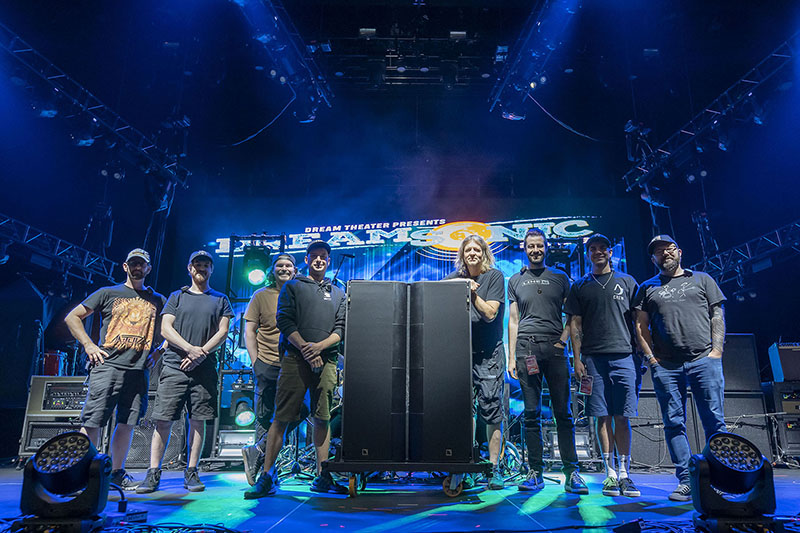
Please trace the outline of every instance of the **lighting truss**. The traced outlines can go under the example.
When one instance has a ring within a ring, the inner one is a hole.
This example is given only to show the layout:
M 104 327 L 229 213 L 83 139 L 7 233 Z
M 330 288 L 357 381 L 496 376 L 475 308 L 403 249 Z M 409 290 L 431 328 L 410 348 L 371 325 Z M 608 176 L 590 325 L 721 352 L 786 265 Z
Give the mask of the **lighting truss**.
M 547 62 L 562 43 L 563 34 L 580 5 L 579 0 L 541 0 L 536 6 L 530 15 L 513 49 L 507 59 L 503 70 L 490 95 L 490 112 L 497 108 L 511 107 L 505 111 L 519 115 L 527 96 L 538 85 L 545 82 L 541 79 L 546 73 Z
M 304 98 L 316 102 L 323 102 L 330 108 L 333 93 L 328 83 L 302 39 L 287 12 L 279 0 L 232 0 L 242 11 L 252 30 L 252 37 L 265 51 L 273 64 L 285 78 L 302 105 Z
M 50 234 L 32 227 L 22 222 L 0 213 L 0 237 L 22 246 L 53 261 L 55 265 L 63 266 L 65 274 L 91 284 L 96 276 L 114 282 L 113 273 L 117 263 Z
M 688 152 L 694 152 L 699 141 L 709 135 L 725 117 L 732 117 L 753 97 L 753 92 L 761 86 L 774 75 L 793 61 L 800 50 L 800 31 L 780 45 L 764 59 L 731 86 L 656 149 L 651 151 L 638 161 L 634 165 L 623 177 L 629 192 L 636 186 L 643 188 L 656 177 L 662 175 L 662 170 L 670 164 L 675 164 L 686 157 Z
M 800 254 L 800 219 L 789 224 L 711 257 L 704 262 L 694 265 L 692 269 L 704 271 L 715 279 L 720 284 L 735 280 L 739 277 L 768 268 L 775 262 Z
M 156 174 L 168 181 L 173 181 L 185 187 L 187 178 L 192 173 L 178 164 L 176 156 L 170 154 L 110 109 L 88 90 L 79 84 L 0 22 L 0 48 L 41 82 L 48 86 L 53 93 L 71 104 L 91 118 L 101 132 L 118 141 L 122 149 L 142 159 L 140 165 L 146 172 Z

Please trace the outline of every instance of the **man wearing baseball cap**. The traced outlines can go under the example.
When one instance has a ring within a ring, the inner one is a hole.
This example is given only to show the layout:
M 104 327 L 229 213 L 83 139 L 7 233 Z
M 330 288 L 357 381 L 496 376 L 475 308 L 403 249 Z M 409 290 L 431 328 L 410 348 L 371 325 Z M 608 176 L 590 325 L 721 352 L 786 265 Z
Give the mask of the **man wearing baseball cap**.
M 633 354 L 633 301 L 638 285 L 632 276 L 612 269 L 611 260 L 613 254 L 610 239 L 596 232 L 585 243 L 587 255 L 592 264 L 592 271 L 572 285 L 565 306 L 565 313 L 570 315 L 570 332 L 572 340 L 576 376 L 580 380 L 586 375 L 591 376 L 592 386 L 587 402 L 587 414 L 595 417 L 598 439 L 606 472 L 602 493 L 608 496 L 641 496 L 630 477 L 631 433 L 629 418 L 637 415 L 637 410 L 641 359 Z M 618 457 L 618 470 L 614 463 L 615 447 Z
M 127 277 L 123 284 L 98 289 L 66 315 L 65 322 L 75 339 L 83 345 L 90 366 L 88 395 L 81 413 L 82 430 L 98 448 L 101 430 L 107 423 L 116 408 L 116 425 L 111 442 L 112 469 L 111 482 L 124 490 L 133 490 L 139 485 L 124 469 L 134 427 L 146 411 L 148 395 L 148 367 L 161 356 L 160 314 L 166 298 L 143 283 L 151 270 L 150 256 L 145 250 L 137 248 L 130 251 L 122 265 Z M 83 320 L 97 311 L 101 318 L 100 342 L 96 345 L 84 329 Z
M 151 443 L 150 467 L 142 484 L 136 489 L 138 493 L 149 493 L 159 489 L 161 465 L 173 422 L 180 420 L 183 408 L 187 406 L 190 425 L 188 462 L 184 475 L 184 487 L 191 492 L 203 491 L 205 486 L 199 478 L 197 468 L 204 441 L 206 421 L 217 417 L 217 377 L 215 352 L 224 343 L 227 336 L 230 318 L 234 316 L 227 296 L 210 288 L 209 280 L 213 270 L 213 258 L 207 251 L 200 250 L 191 254 L 187 268 L 192 284 L 172 293 L 163 309 L 162 334 L 168 343 L 159 380 L 152 417 L 156 424 Z
M 673 238 L 668 235 L 657 235 L 649 242 L 648 251 L 653 262 L 659 270 L 659 274 L 641 284 L 633 302 L 636 313 L 636 333 L 639 346 L 652 371 L 653 384 L 661 409 L 668 450 L 675 467 L 679 484 L 668 498 L 674 501 L 690 501 L 691 497 L 688 468 L 691 452 L 686 434 L 686 384 L 691 387 L 706 438 L 718 431 L 725 431 L 723 412 L 724 382 L 722 368 L 722 356 L 725 333 L 723 306 L 726 299 L 714 279 L 702 272 L 694 272 L 681 267 L 682 252 Z
M 308 390 L 311 398 L 311 415 L 313 419 L 313 437 L 316 454 L 317 476 L 310 487 L 313 492 L 347 494 L 347 489 L 334 481 L 329 473 L 322 475 L 321 464 L 328 459 L 330 443 L 329 421 L 332 396 L 336 383 L 337 347 L 343 336 L 345 317 L 345 293 L 324 276 L 330 264 L 330 246 L 325 241 L 314 241 L 308 245 L 305 261 L 308 266 L 308 276 L 299 275 L 285 283 L 278 298 L 277 324 L 281 333 L 279 346 L 282 357 L 275 402 L 276 412 L 268 433 L 263 469 L 254 486 L 245 492 L 244 499 L 256 499 L 272 494 L 277 490 L 271 471 L 283 443 L 283 436 L 288 425 L 300 419 L 304 396 Z

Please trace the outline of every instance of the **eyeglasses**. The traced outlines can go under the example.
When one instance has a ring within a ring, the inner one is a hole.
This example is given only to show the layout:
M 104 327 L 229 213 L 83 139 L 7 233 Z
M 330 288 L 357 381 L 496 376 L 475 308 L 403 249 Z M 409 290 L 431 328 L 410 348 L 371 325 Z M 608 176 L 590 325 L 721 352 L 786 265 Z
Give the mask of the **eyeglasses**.
M 659 255 L 663 255 L 667 253 L 673 254 L 673 253 L 677 252 L 678 248 L 674 245 L 670 245 L 670 246 L 663 248 L 654 250 L 653 254 L 657 256 Z

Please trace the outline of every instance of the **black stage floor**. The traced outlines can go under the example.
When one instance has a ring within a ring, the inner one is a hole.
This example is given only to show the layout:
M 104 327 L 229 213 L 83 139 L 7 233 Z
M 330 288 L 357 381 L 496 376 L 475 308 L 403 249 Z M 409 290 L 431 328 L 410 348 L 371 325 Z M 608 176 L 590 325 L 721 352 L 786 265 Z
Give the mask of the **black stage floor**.
M 592 492 L 582 497 L 565 493 L 562 486 L 550 481 L 542 492 L 533 494 L 520 492 L 514 486 L 498 491 L 488 491 L 480 484 L 456 498 L 446 497 L 440 486 L 420 476 L 410 483 L 402 479 L 372 483 L 355 498 L 336 495 L 320 495 L 310 492 L 308 483 L 286 479 L 276 495 L 255 501 L 242 499 L 246 484 L 244 473 L 233 471 L 207 472 L 200 474 L 207 487 L 204 493 L 189 493 L 182 487 L 182 471 L 165 471 L 160 491 L 150 495 L 129 494 L 130 507 L 148 511 L 148 523 L 221 524 L 229 528 L 252 532 L 283 531 L 300 532 L 314 530 L 372 532 L 385 531 L 544 531 L 558 529 L 610 530 L 621 523 L 641 519 L 654 526 L 660 521 L 674 527 L 689 526 L 693 510 L 691 503 L 678 504 L 666 498 L 675 485 L 674 476 L 664 473 L 635 473 L 633 477 L 643 494 L 640 498 L 605 497 L 600 492 L 603 475 L 594 473 L 584 475 Z M 800 471 L 780 469 L 774 472 L 779 515 L 796 515 L 800 509 Z M 18 516 L 22 472 L 11 468 L 0 469 L 0 518 L 9 519 Z M 107 511 L 115 510 L 118 495 L 110 494 Z M 560 473 L 548 476 L 561 480 Z M 141 479 L 143 473 L 135 472 L 136 479 Z

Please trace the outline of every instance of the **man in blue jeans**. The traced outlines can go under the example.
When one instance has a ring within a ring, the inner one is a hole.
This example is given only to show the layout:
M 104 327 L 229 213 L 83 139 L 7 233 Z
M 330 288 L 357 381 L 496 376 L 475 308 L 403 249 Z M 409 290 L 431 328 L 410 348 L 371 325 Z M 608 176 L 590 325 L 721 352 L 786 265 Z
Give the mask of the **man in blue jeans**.
M 654 264 L 660 269 L 659 274 L 641 284 L 633 302 L 636 313 L 636 333 L 639 346 L 652 371 L 653 384 L 661 409 L 668 449 L 680 484 L 668 497 L 674 501 L 689 501 L 691 497 L 688 468 L 691 452 L 686 434 L 686 417 L 685 410 L 687 385 L 691 387 L 706 439 L 718 431 L 724 431 L 722 354 L 725 335 L 723 304 L 726 299 L 714 279 L 702 272 L 694 272 L 680 267 L 682 251 L 669 235 L 658 235 L 649 242 L 648 251 Z

